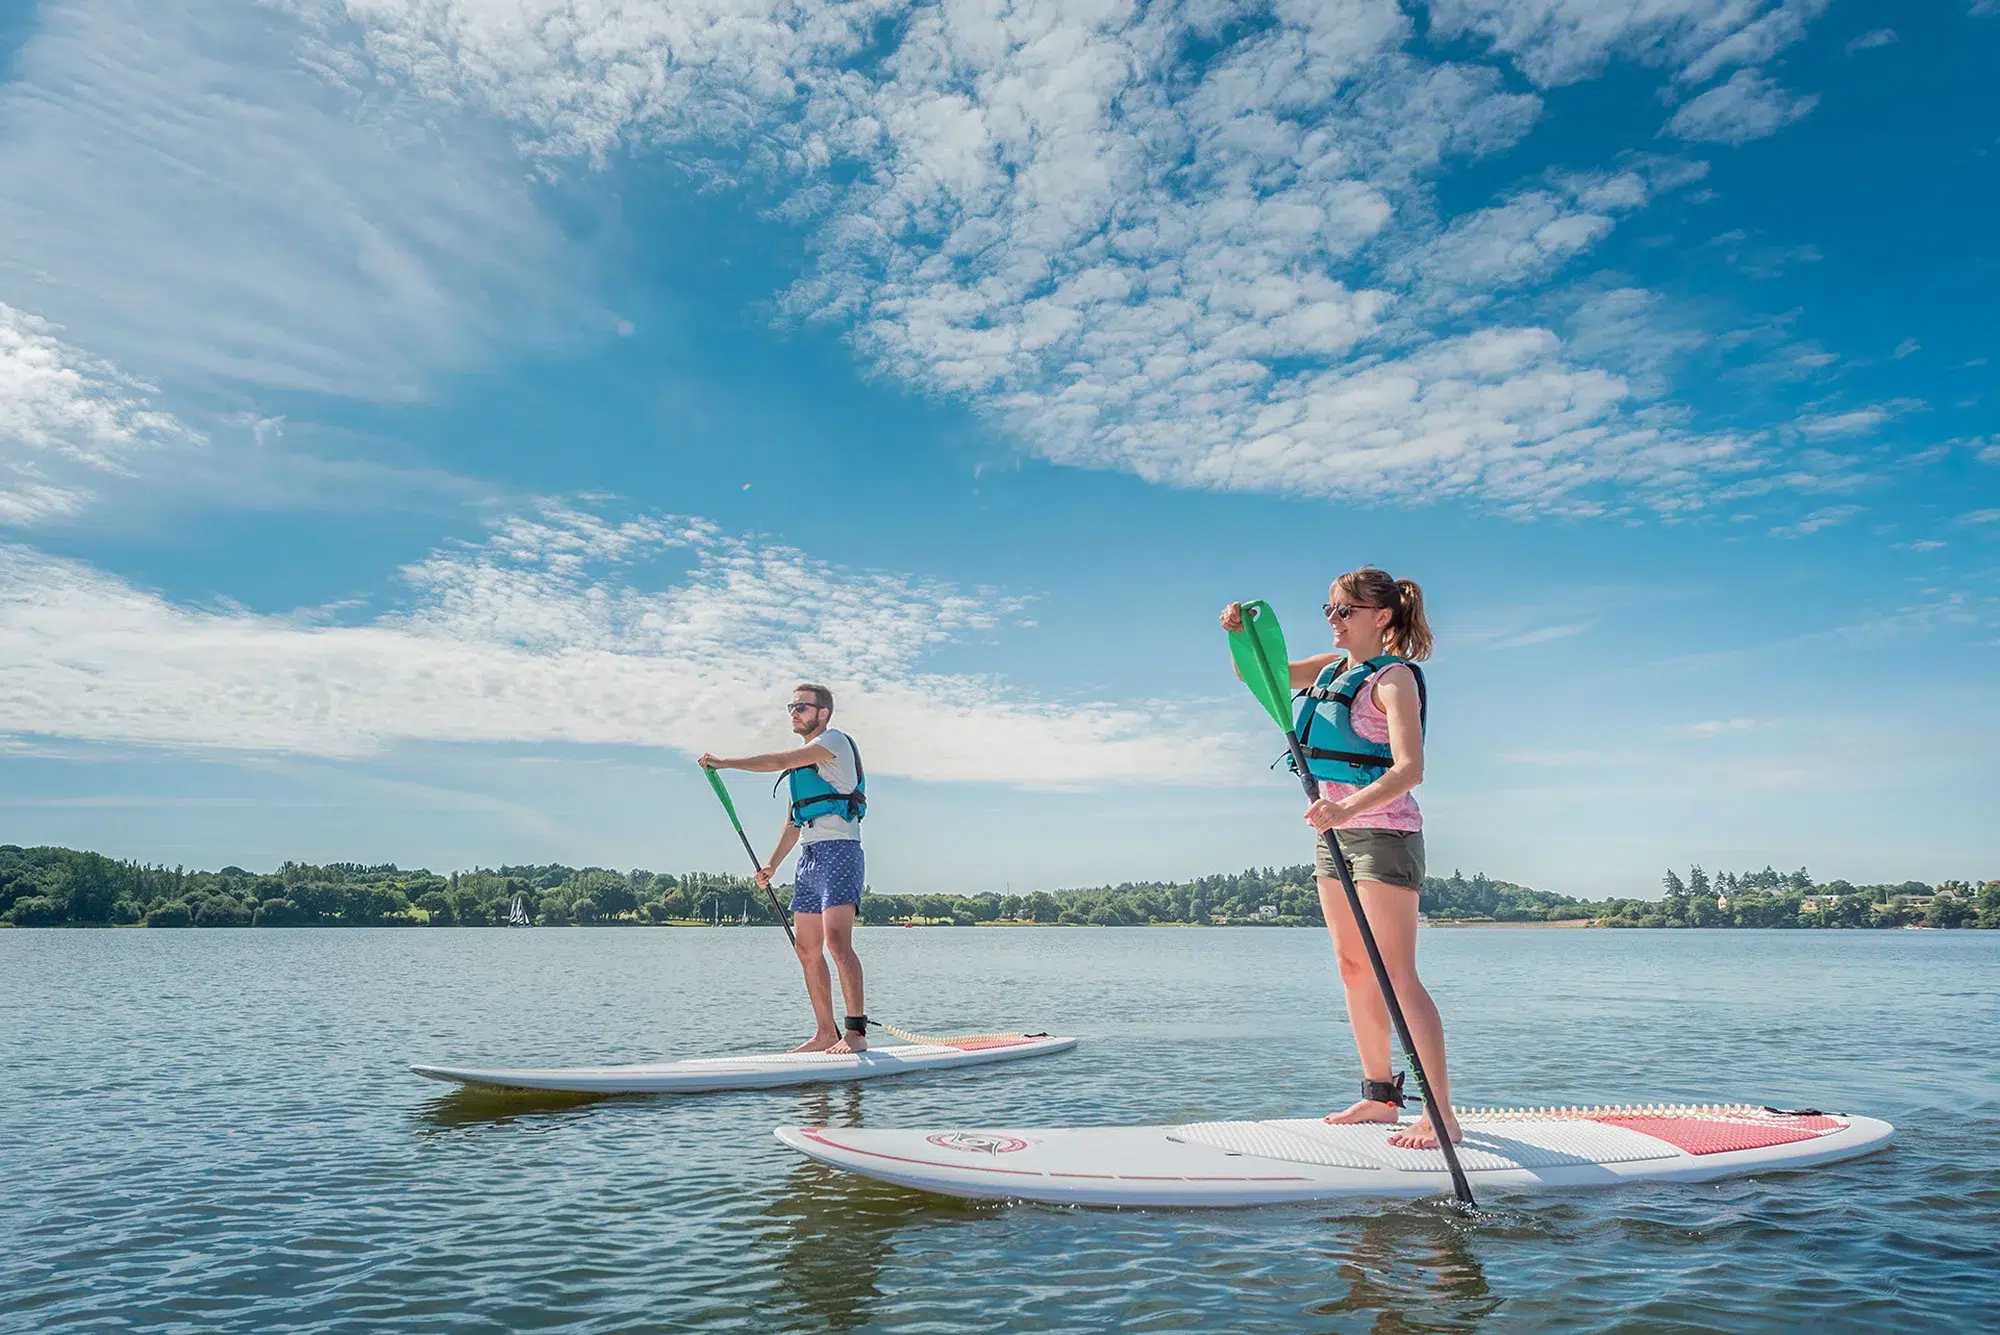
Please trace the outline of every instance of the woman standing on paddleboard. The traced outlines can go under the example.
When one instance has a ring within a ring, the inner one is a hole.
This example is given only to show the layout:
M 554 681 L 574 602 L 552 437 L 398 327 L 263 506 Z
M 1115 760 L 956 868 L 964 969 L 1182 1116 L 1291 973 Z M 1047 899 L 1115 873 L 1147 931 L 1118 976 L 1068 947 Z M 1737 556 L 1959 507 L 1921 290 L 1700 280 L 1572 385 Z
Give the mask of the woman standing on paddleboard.
M 1419 585 L 1367 566 L 1336 578 L 1323 611 L 1333 630 L 1335 651 L 1289 663 L 1291 689 L 1303 692 L 1297 731 L 1321 793 L 1304 815 L 1316 832 L 1333 831 L 1350 865 L 1358 893 L 1451 1138 L 1462 1138 L 1450 1105 L 1441 1017 L 1416 972 L 1415 953 L 1419 897 L 1425 868 L 1422 817 L 1411 792 L 1422 781 L 1426 688 L 1419 663 L 1433 646 Z M 1402 1074 L 1391 1077 L 1392 1022 L 1324 840 L 1316 842 L 1315 869 L 1320 902 L 1333 942 L 1364 1077 L 1361 1100 L 1324 1118 L 1329 1123 L 1394 1123 L 1404 1102 Z M 1436 1137 L 1427 1115 L 1391 1142 L 1414 1147 L 1435 1147 Z M 1233 633 L 1242 628 L 1241 605 L 1232 603 L 1222 612 L 1222 627 Z

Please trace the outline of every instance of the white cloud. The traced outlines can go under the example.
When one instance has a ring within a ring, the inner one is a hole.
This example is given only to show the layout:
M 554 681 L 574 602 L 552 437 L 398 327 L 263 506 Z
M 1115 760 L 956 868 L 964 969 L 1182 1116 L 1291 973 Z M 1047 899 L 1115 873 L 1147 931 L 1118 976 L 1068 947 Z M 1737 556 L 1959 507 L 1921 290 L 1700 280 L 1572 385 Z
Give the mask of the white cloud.
M 1859 505 L 1843 504 L 1819 509 L 1793 524 L 1775 527 L 1769 530 L 1774 537 L 1802 537 L 1841 524 L 1867 508 Z
M 1175 750 L 1177 782 L 1223 782 L 1235 774 L 1246 746 L 1167 701 L 1057 703 L 1029 697 L 989 678 L 933 675 L 922 662 L 938 645 L 993 630 L 1018 612 L 1019 601 L 902 576 L 839 571 L 793 550 L 731 539 L 703 521 L 647 517 L 618 523 L 561 507 L 501 522 L 485 545 L 440 551 L 407 569 L 411 605 L 365 625 L 323 625 L 312 615 L 278 616 L 180 606 L 81 563 L 0 546 L 0 732 L 191 749 L 354 756 L 413 741 L 615 744 L 671 748 L 687 753 L 755 749 L 770 742 L 777 703 L 801 675 L 834 685 L 842 718 L 867 739 L 869 766 L 881 774 L 1052 787 L 1115 781 L 1158 781 L 1160 748 Z M 648 592 L 641 577 L 661 560 L 693 567 L 668 588 Z
M 1672 68 L 1684 79 L 1699 83 L 1728 68 L 1760 64 L 1804 36 L 1807 25 L 1824 12 L 1827 0 L 1647 0 L 1643 3 L 1607 3 L 1603 0 L 1434 0 L 1430 7 L 1433 33 L 1447 39 L 1470 35 L 1486 38 L 1494 50 L 1510 56 L 1525 75 L 1542 86 L 1564 85 L 1593 76 L 1613 59 L 1629 59 Z
M 1747 717 L 1734 717 L 1727 719 L 1701 721 L 1673 726 L 1668 730 L 1679 735 L 1701 738 L 1710 738 L 1728 734 L 1753 730 L 1759 726 L 1757 720 Z
M 71 514 L 84 507 L 105 475 L 126 473 L 133 454 L 163 446 L 199 444 L 201 437 L 170 414 L 149 406 L 153 388 L 63 342 L 49 323 L 0 302 L 0 523 L 21 524 Z
M 1846 44 L 1845 51 L 1850 56 L 1864 50 L 1879 48 L 1896 43 L 1900 39 L 1893 28 L 1878 28 L 1859 35 L 1852 39 Z
M 1436 235 L 1415 240 L 1385 266 L 1384 277 L 1391 286 L 1415 289 L 1411 300 L 1421 307 L 1444 307 L 1451 315 L 1462 315 L 1494 301 L 1504 290 L 1547 279 L 1571 259 L 1586 252 L 1613 231 L 1619 214 L 1644 206 L 1656 191 L 1656 182 L 1639 169 L 1572 178 L 1550 188 L 1521 191 L 1495 206 L 1462 214 Z M 1706 167 L 1669 164 L 1662 183 L 1668 189 L 1701 177 Z
M 1526 766 L 1540 768 L 1600 768 L 1621 764 L 1621 757 L 1614 753 L 1579 749 L 1575 750 L 1521 750 L 1502 753 L 1498 759 L 1509 766 Z
M 1547 626 L 1520 633 L 1494 647 L 1501 648 L 1521 648 L 1534 647 L 1572 637 L 1588 630 L 1593 623 L 1587 621 Z
M 1686 140 L 1740 144 L 1767 137 L 1809 114 L 1819 101 L 1818 95 L 1795 95 L 1753 69 L 1738 70 L 1726 83 L 1708 90 L 1681 107 L 1660 132 Z
M 1532 126 L 1540 107 L 1479 65 L 1425 62 L 1405 51 L 1412 24 L 1391 0 L 1276 6 L 1271 23 L 1235 34 L 1174 6 L 1029 3 L 1002 12 L 967 6 L 799 8 L 786 4 L 611 5 L 582 15 L 561 0 L 482 8 L 371 0 L 338 11 L 297 0 L 326 19 L 327 62 L 357 86 L 385 77 L 511 118 L 535 155 L 606 154 L 624 144 L 659 149 L 714 177 L 756 171 L 784 192 L 780 213 L 817 227 L 817 269 L 788 293 L 790 312 L 843 323 L 872 365 L 919 389 L 958 397 L 1011 424 L 1025 446 L 1059 462 L 1120 469 L 1175 485 L 1412 500 L 1467 493 L 1525 509 L 1602 510 L 1595 490 L 1616 486 L 1685 493 L 1710 467 L 1742 465 L 1742 439 L 1693 435 L 1646 402 L 1657 391 L 1570 358 L 1549 330 L 1508 321 L 1441 330 L 1418 313 L 1470 314 L 1502 289 L 1544 278 L 1602 238 L 1616 216 L 1701 170 L 1661 163 L 1554 183 L 1441 227 L 1431 220 L 1430 184 L 1448 162 L 1508 147 Z M 1177 63 L 1189 40 L 1223 42 L 1199 69 Z M 350 19 L 360 27 L 360 46 L 341 46 Z
M 1922 345 L 1918 340 L 1912 337 L 1903 339 L 1894 350 L 1892 355 L 1894 359 L 1900 360 L 1920 350 Z
M 1816 439 L 1834 438 L 1866 434 L 1891 419 L 1894 414 L 1880 406 L 1837 413 L 1808 415 L 1798 419 L 1795 424 L 1804 435 Z
M 272 8 L 209 0 L 56 0 L 43 5 L 0 93 L 0 235 L 0 297 L 61 323 L 72 341 L 177 391 L 221 383 L 224 402 L 240 409 L 242 385 L 311 389 L 384 400 L 420 394 L 435 375 L 483 364 L 498 349 L 555 346 L 595 314 L 579 305 L 574 277 L 578 266 L 555 224 L 540 214 L 517 152 L 500 127 L 378 87 L 342 89 L 297 63 L 307 31 Z
M 1655 294 L 1640 288 L 1619 287 L 1590 294 L 1581 301 L 1570 321 L 1566 349 L 1573 358 L 1614 369 L 1631 377 L 1644 395 L 1652 397 L 1666 392 L 1666 375 L 1676 360 L 1708 343 L 1713 337 L 1694 320 L 1679 315 Z

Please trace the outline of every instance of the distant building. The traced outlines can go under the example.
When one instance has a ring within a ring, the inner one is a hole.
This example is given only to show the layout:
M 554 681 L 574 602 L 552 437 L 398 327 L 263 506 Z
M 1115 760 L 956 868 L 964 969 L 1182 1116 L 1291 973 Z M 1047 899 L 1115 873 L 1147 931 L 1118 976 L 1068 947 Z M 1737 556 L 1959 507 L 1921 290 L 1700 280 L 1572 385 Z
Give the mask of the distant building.
M 1259 912 L 1259 916 L 1263 918 L 1274 918 L 1278 916 L 1279 912 L 1279 908 L 1275 905 L 1266 904 L 1260 906 Z

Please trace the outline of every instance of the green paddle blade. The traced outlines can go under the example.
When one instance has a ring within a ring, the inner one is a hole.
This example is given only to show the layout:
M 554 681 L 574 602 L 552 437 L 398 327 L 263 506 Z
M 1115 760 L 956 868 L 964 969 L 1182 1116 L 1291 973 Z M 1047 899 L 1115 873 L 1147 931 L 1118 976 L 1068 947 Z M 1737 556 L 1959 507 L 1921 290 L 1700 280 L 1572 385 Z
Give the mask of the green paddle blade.
M 1267 602 L 1259 600 L 1241 604 L 1244 625 L 1242 630 L 1228 633 L 1230 649 L 1240 675 L 1254 696 L 1280 728 L 1289 730 L 1293 724 L 1290 714 L 1289 665 L 1283 633 L 1275 613 Z
M 734 826 L 741 830 L 741 824 L 729 794 L 717 770 L 704 767 L 703 771 Z

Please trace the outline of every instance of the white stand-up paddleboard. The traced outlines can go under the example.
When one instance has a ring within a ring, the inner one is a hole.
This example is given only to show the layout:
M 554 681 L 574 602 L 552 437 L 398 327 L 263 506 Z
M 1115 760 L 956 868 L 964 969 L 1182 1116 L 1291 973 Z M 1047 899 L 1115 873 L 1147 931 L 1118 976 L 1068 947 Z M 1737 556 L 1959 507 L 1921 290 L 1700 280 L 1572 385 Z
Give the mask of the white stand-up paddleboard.
M 1077 1038 L 1040 1035 L 984 1035 L 871 1048 L 861 1053 L 783 1053 L 710 1058 L 645 1064 L 539 1069 L 477 1068 L 419 1064 L 410 1069 L 430 1079 L 491 1088 L 600 1094 L 681 1093 L 762 1088 L 871 1079 L 930 1071 L 962 1068 L 1049 1055 L 1075 1047 Z
M 1441 1151 L 1398 1148 L 1387 1143 L 1398 1128 L 1386 1125 L 1329 1125 L 1316 1119 L 1096 1129 L 896 1130 L 780 1127 L 778 1140 L 813 1158 L 858 1174 L 947 1195 L 1103 1206 L 1225 1207 L 1362 1196 L 1419 1197 L 1452 1191 Z M 1863 1154 L 1889 1143 L 1894 1129 L 1884 1121 L 1859 1116 L 1779 1111 L 1747 1105 L 1462 1110 L 1459 1157 L 1475 1190 L 1518 1191 L 1606 1186 L 1639 1181 L 1696 1181 L 1775 1170 L 1805 1168 Z

